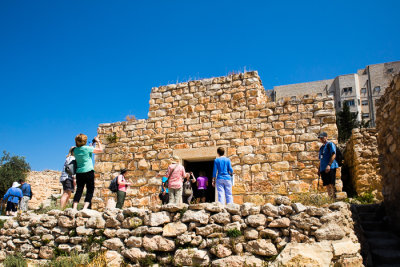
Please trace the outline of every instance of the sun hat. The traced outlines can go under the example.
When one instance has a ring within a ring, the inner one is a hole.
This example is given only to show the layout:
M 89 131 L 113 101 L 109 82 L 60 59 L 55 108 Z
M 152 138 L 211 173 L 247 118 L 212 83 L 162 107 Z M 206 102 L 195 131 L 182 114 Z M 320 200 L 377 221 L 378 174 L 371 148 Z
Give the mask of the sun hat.
M 175 163 L 179 163 L 180 162 L 180 158 L 177 156 L 173 156 L 172 161 L 170 162 Z
M 12 187 L 18 187 L 21 185 L 17 182 L 13 182 Z

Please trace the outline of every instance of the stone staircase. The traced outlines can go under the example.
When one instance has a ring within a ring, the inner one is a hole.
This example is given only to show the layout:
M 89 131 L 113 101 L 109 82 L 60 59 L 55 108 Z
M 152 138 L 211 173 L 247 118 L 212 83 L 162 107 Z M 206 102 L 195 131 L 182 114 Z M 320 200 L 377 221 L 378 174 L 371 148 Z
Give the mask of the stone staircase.
M 393 267 L 395 266 L 400 267 L 400 237 L 393 233 L 385 221 L 385 215 L 383 207 L 379 204 L 372 204 L 370 205 L 357 205 L 353 208 L 357 212 L 356 219 L 359 223 L 358 225 L 362 236 L 360 237 L 362 245 L 364 261 L 367 267 Z

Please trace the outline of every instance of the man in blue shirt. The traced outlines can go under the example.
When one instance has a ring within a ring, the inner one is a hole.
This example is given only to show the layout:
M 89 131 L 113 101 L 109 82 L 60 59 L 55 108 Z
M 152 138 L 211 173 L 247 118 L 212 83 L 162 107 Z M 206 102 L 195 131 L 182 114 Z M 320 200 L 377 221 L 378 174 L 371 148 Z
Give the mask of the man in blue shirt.
M 17 182 L 14 182 L 11 188 L 9 188 L 3 198 L 3 200 L 7 202 L 6 210 L 6 214 L 7 216 L 12 215 L 14 215 L 17 210 L 17 206 L 19 202 L 22 198 L 23 197 L 22 192 L 22 190 L 18 188 L 21 185 Z
M 336 191 L 335 187 L 336 175 L 336 170 L 339 166 L 335 159 L 336 157 L 336 146 L 332 142 L 328 142 L 327 137 L 327 132 L 321 132 L 318 137 L 323 145 L 320 147 L 319 154 L 319 159 L 320 161 L 318 174 L 321 176 L 323 182 L 323 186 L 327 186 L 328 195 L 335 200 L 335 195 Z
M 233 203 L 232 188 L 232 179 L 233 171 L 230 160 L 224 156 L 225 150 L 220 146 L 217 150 L 219 157 L 214 160 L 213 176 L 212 185 L 216 187 L 218 194 L 218 201 L 223 204 L 226 199 L 226 204 Z
M 29 201 L 32 197 L 32 192 L 30 184 L 27 183 L 21 179 L 19 181 L 20 185 L 21 183 L 21 188 L 23 196 L 21 201 L 20 204 L 20 210 L 23 211 L 28 211 L 28 203 Z

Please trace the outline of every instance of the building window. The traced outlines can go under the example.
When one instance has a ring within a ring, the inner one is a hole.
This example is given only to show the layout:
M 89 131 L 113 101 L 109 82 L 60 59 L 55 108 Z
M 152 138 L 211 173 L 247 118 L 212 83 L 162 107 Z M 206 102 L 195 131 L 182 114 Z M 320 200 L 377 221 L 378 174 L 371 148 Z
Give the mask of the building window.
M 358 105 L 360 105 L 360 99 L 358 99 Z
M 362 106 L 367 106 L 368 104 L 368 100 L 362 100 Z
M 347 106 L 354 106 L 355 104 L 354 98 L 353 100 L 348 100 L 344 101 Z
M 317 93 L 317 97 L 322 97 L 322 93 Z
M 362 113 L 362 118 L 369 118 L 369 113 Z
M 291 96 L 291 100 L 296 100 L 296 96 Z
M 307 94 L 303 96 L 305 97 L 303 98 L 309 98 L 309 95 Z
M 376 86 L 374 89 L 375 94 L 376 93 L 380 93 L 381 89 L 380 86 Z
M 343 87 L 343 92 L 346 93 L 352 93 L 352 87 L 345 87 L 344 89 Z
M 361 88 L 361 94 L 366 94 L 366 88 Z
M 341 103 L 342 102 L 338 101 L 338 107 L 341 108 Z

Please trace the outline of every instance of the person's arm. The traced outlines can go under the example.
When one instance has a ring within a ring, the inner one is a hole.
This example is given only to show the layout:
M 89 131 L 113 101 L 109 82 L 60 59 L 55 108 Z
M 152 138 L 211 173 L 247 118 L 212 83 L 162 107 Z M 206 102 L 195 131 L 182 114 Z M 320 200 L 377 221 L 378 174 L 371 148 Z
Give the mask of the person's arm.
M 228 158 L 229 163 L 228 164 L 228 171 L 231 176 L 233 175 L 233 169 L 231 163 L 231 162 Z
M 192 177 L 191 182 L 194 183 L 196 182 L 196 178 L 194 176 L 192 172 L 190 174 Z
M 217 174 L 217 163 L 215 159 L 214 162 L 213 172 L 212 181 L 212 186 L 216 186 L 215 185 Z
M 131 183 L 124 181 L 122 181 L 122 177 L 124 176 L 120 175 L 118 177 L 118 185 L 130 185 Z
M 334 148 L 332 143 L 330 143 L 330 147 L 329 148 L 332 152 L 331 157 L 327 166 L 325 170 L 326 174 L 327 173 L 330 171 L 331 167 L 331 165 L 336 157 L 336 152 L 335 148 Z
M 206 179 L 205 184 L 207 188 L 208 186 L 208 179 Z
M 3 200 L 6 202 L 8 198 L 9 194 L 9 190 L 8 189 L 5 195 L 4 194 Z
M 104 150 L 101 142 L 100 140 L 97 136 L 94 138 L 96 142 L 95 147 L 93 151 L 93 153 L 102 153 Z

